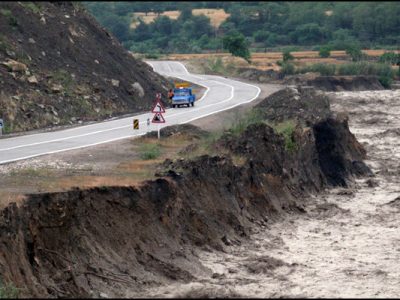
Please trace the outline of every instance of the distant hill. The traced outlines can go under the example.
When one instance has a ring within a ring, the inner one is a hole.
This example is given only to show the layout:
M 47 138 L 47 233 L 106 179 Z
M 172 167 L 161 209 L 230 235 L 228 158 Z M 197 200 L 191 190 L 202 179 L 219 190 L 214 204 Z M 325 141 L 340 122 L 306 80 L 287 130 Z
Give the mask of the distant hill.
M 166 97 L 168 82 L 158 75 L 145 63 L 136 59 L 106 30 L 100 26 L 94 18 L 87 14 L 84 8 L 76 2 L 0 2 L 0 118 L 5 119 L 5 132 L 14 132 L 102 119 L 113 116 L 150 109 L 156 93 L 161 91 Z

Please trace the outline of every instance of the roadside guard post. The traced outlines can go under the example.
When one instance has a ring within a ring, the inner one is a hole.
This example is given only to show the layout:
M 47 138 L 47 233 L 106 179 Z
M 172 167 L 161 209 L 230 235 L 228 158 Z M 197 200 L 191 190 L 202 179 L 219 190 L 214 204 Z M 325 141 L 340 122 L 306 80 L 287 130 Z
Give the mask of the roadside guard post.
M 138 130 L 139 128 L 139 119 L 133 119 L 133 129 Z
M 153 116 L 152 123 L 157 123 L 158 125 L 158 139 L 160 139 L 160 123 L 164 123 L 166 122 L 162 114 L 163 113 L 165 113 L 165 110 L 161 102 L 161 94 L 159 93 L 157 93 L 156 97 L 156 101 L 152 109 L 152 113 L 156 114 Z
M 0 136 L 2 136 L 3 131 L 4 123 L 3 119 L 0 119 Z

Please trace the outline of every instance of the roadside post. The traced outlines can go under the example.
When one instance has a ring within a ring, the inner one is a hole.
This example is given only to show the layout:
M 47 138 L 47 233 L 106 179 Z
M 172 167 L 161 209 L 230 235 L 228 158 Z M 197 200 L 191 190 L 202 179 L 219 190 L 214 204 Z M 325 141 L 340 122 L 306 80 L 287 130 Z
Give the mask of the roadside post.
M 2 136 L 3 132 L 4 123 L 3 119 L 0 119 L 0 136 Z
M 139 128 L 139 119 L 133 119 L 133 128 L 134 130 L 138 130 Z
M 162 114 L 163 113 L 165 113 L 165 109 L 162 104 L 161 101 L 161 93 L 157 93 L 156 96 L 156 101 L 152 109 L 152 113 L 154 113 L 153 120 L 152 118 L 152 123 L 156 123 L 157 125 L 158 135 L 158 139 L 160 139 L 160 123 L 164 123 L 166 122 Z
M 147 119 L 147 132 L 149 132 L 151 122 L 149 116 Z

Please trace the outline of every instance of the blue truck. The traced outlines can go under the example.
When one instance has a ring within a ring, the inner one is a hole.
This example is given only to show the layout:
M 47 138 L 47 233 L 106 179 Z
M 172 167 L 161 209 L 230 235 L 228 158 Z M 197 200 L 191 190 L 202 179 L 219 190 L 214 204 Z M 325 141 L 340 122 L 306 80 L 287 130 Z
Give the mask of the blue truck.
M 187 107 L 194 106 L 195 99 L 195 95 L 192 92 L 192 88 L 188 88 L 181 87 L 177 88 L 174 88 L 173 91 L 174 95 L 172 98 L 172 107 L 179 107 L 182 105 L 187 105 Z

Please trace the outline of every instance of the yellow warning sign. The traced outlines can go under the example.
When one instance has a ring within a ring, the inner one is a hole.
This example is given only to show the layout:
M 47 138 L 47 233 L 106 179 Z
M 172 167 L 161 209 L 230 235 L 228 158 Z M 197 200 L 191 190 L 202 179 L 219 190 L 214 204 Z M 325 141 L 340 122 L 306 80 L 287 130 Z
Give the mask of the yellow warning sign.
M 135 129 L 139 129 L 139 119 L 133 119 L 133 128 Z
M 178 88 L 182 88 L 180 87 L 184 88 L 187 88 L 191 86 L 192 85 L 188 82 L 175 82 L 175 87 Z

